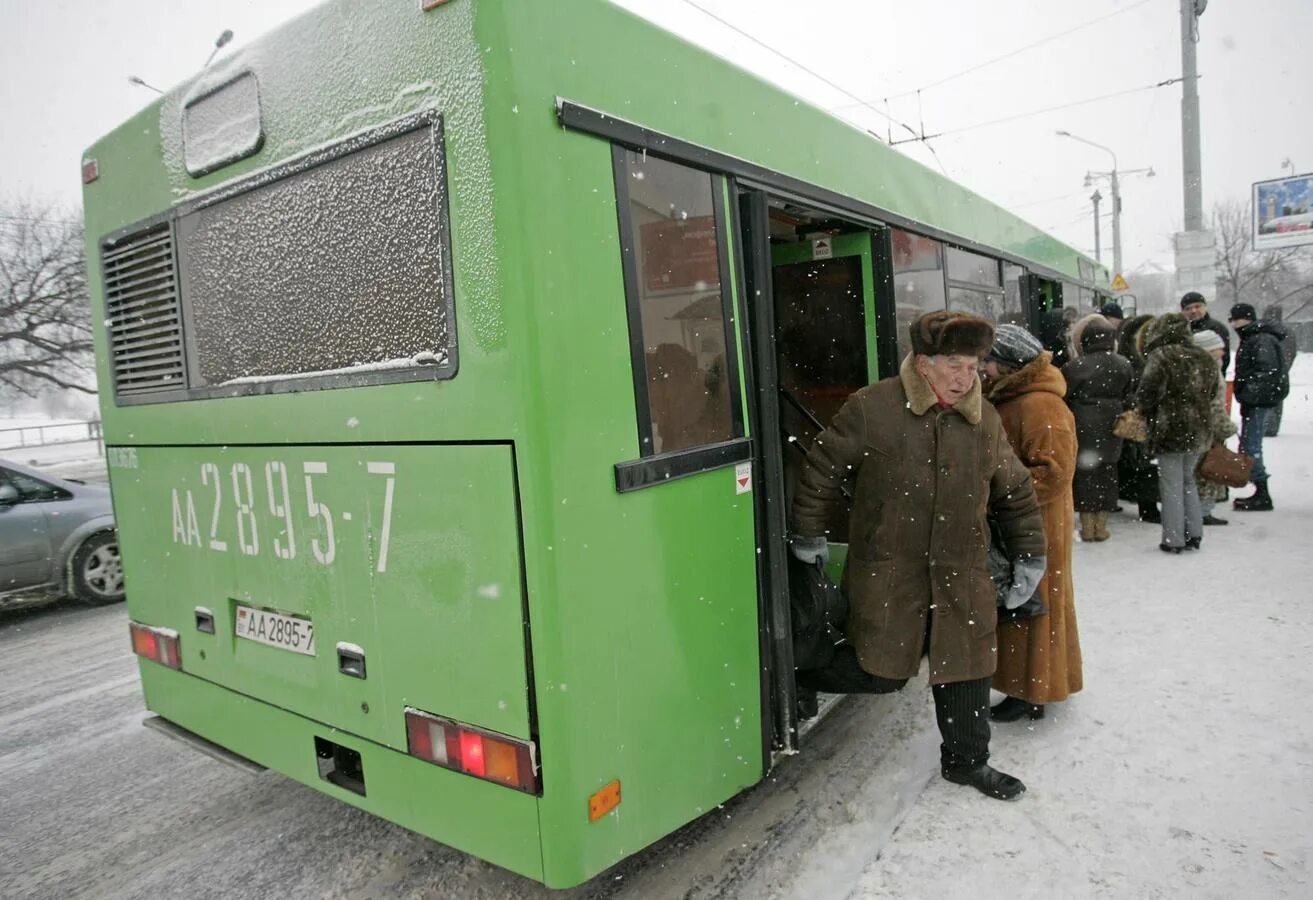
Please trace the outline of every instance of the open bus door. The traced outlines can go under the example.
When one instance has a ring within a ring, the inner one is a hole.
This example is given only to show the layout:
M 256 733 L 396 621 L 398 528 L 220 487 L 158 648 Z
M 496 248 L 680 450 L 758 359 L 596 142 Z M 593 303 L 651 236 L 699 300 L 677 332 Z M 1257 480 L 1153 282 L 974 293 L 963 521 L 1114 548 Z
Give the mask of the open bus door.
M 888 267 L 888 235 L 881 229 L 830 218 L 816 234 L 780 240 L 781 225 L 800 218 L 813 227 L 823 224 L 795 207 L 785 211 L 764 192 L 747 191 L 740 195 L 740 217 L 754 390 L 751 409 L 759 489 L 759 530 L 765 544 L 762 579 L 764 694 L 775 752 L 797 749 L 801 720 L 815 714 L 813 708 L 801 711 L 795 673 L 788 582 L 787 517 L 800 465 L 812 441 L 828 424 L 850 394 L 889 372 L 893 355 L 892 328 L 877 328 L 877 286 Z M 848 513 L 838 509 L 828 527 L 831 548 L 830 573 L 837 583 L 846 555 Z

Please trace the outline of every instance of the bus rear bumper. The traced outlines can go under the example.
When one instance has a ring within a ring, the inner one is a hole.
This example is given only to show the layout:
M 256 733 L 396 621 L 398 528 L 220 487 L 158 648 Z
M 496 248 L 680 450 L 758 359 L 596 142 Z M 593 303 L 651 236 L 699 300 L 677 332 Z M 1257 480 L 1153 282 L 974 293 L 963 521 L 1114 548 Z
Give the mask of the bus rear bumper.
M 397 751 L 144 659 L 139 664 L 147 708 L 163 720 L 156 728 L 204 753 L 241 766 L 247 771 L 268 769 L 428 837 L 539 882 L 544 880 L 538 810 L 539 798 L 433 765 Z M 357 756 L 362 775 L 359 786 L 344 786 L 325 775 L 318 751 L 327 742 Z

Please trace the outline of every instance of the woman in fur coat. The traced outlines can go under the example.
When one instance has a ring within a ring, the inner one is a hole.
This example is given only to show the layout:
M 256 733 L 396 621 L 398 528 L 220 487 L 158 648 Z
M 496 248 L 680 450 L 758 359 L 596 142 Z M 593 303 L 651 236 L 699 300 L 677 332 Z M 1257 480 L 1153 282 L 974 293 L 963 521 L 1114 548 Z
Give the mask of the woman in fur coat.
M 1118 463 L 1122 450 L 1122 439 L 1113 434 L 1113 425 L 1130 401 L 1133 375 L 1130 361 L 1115 353 L 1115 329 L 1101 314 L 1095 313 L 1082 318 L 1072 328 L 1070 341 L 1075 356 L 1061 371 L 1066 381 L 1066 400 L 1075 418 L 1078 441 L 1077 467 L 1073 486 L 1075 510 L 1079 513 L 1081 541 L 1104 541 L 1110 536 L 1107 529 L 1108 513 L 1117 509 L 1118 487 Z
M 1194 472 L 1200 456 L 1211 445 L 1213 429 L 1213 405 L 1219 385 L 1217 362 L 1194 343 L 1189 321 L 1179 313 L 1168 313 L 1155 319 L 1139 331 L 1138 339 L 1146 361 L 1136 396 L 1136 404 L 1148 422 L 1147 450 L 1157 458 L 1162 526 L 1161 551 L 1175 554 L 1200 547 L 1203 527 L 1202 514 Z
M 1081 655 L 1075 613 L 1071 562 L 1073 519 L 1072 487 L 1077 455 L 1076 423 L 1064 400 L 1065 380 L 1037 339 L 1017 325 L 997 325 L 994 345 L 984 364 L 986 396 L 997 409 L 1012 447 L 1031 475 L 1040 506 L 1046 540 L 1046 571 L 1038 589 L 1048 614 L 1032 618 L 998 624 L 998 658 L 992 686 L 1009 697 L 990 711 L 996 721 L 1013 721 L 1028 715 L 1033 719 L 1043 717 L 1045 704 L 1062 700 L 1082 688 Z

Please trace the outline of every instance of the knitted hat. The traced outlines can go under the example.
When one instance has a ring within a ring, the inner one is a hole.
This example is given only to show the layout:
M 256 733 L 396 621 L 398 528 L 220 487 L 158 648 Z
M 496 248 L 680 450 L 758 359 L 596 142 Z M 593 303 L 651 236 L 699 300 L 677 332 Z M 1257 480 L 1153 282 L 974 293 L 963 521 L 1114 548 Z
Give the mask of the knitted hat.
M 1254 306 L 1248 303 L 1237 303 L 1230 308 L 1229 320 L 1233 321 L 1239 319 L 1257 320 L 1257 314 Z
M 1180 308 L 1183 310 L 1188 306 L 1195 303 L 1202 303 L 1206 305 L 1206 298 L 1198 292 L 1194 291 L 1190 291 L 1183 295 L 1180 301 Z
M 1107 302 L 1100 308 L 1099 312 L 1106 318 L 1124 319 L 1124 314 L 1120 305 L 1114 302 Z
M 994 336 L 994 328 L 988 320 L 967 313 L 945 310 L 938 310 L 924 314 L 910 324 L 910 340 L 914 354 L 930 356 L 941 355 L 966 355 L 982 357 L 988 353 Z
M 1224 349 L 1225 345 L 1221 337 L 1215 332 L 1210 329 L 1203 329 L 1193 334 L 1194 343 L 1200 348 L 1206 351 L 1219 350 Z
M 992 347 L 988 356 L 1006 365 L 1020 368 L 1038 357 L 1044 351 L 1040 341 L 1021 326 L 1005 323 L 997 326 Z

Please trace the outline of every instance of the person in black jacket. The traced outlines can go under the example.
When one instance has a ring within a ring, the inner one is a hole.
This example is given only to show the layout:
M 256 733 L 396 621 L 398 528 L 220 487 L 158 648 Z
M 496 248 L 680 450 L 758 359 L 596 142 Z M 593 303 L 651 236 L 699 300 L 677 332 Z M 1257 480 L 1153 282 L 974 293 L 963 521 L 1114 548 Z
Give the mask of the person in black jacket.
M 1259 322 L 1254 307 L 1247 303 L 1237 303 L 1231 308 L 1229 320 L 1240 338 L 1240 345 L 1236 355 L 1235 394 L 1241 408 L 1241 449 L 1255 460 L 1250 479 L 1256 490 L 1251 496 L 1235 500 L 1232 507 L 1241 511 L 1269 511 L 1274 508 L 1268 489 L 1268 474 L 1263 463 L 1262 448 L 1267 421 L 1272 409 L 1289 393 L 1289 378 L 1281 356 L 1281 340 L 1285 335 L 1284 328 L 1269 322 Z
M 1206 299 L 1199 292 L 1191 291 L 1183 295 L 1180 302 L 1182 312 L 1190 322 L 1191 331 L 1196 333 L 1204 329 L 1212 330 L 1222 338 L 1224 349 L 1222 361 L 1222 372 L 1224 379 L 1229 365 L 1231 345 L 1229 332 L 1226 326 L 1208 315 Z
M 1284 368 L 1288 376 L 1298 351 L 1297 337 L 1293 329 L 1286 329 L 1285 337 L 1281 339 L 1281 350 Z M 1274 437 L 1278 435 L 1283 413 L 1283 400 L 1273 408 L 1268 417 L 1265 437 Z M 1264 310 L 1263 320 L 1284 328 L 1282 321 L 1283 311 L 1280 306 L 1269 306 Z

